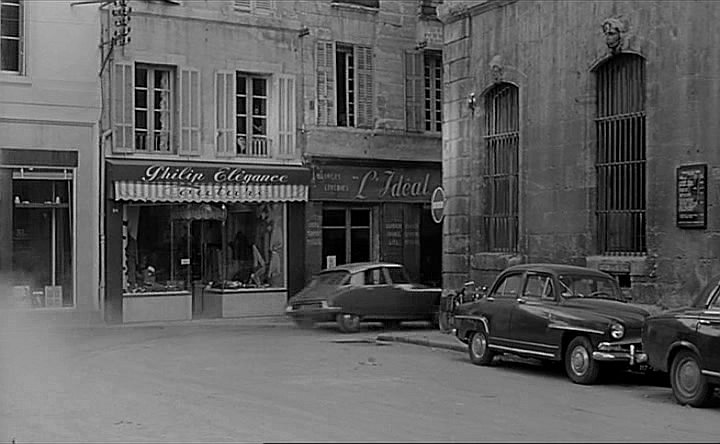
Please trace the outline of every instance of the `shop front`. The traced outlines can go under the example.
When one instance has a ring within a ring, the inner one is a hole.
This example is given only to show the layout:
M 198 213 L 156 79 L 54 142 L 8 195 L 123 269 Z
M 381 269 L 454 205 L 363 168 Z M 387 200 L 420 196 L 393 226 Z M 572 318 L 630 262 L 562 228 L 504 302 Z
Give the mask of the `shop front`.
M 403 263 L 415 280 L 433 286 L 440 285 L 442 261 L 442 225 L 433 221 L 430 208 L 433 190 L 442 184 L 441 163 L 435 162 L 387 161 L 312 157 L 309 163 L 312 173 L 307 212 L 306 273 L 310 274 L 324 268 L 351 262 L 380 260 Z
M 0 308 L 25 309 L 76 308 L 75 239 L 76 202 L 75 181 L 78 162 L 77 152 L 65 151 L 2 149 L 0 153 L 0 284 L 9 288 L 0 288 Z
M 293 270 L 302 270 L 293 262 L 302 256 L 302 238 L 294 233 L 304 231 L 302 216 L 308 193 L 309 170 L 294 166 L 266 166 L 233 164 L 165 162 L 153 163 L 123 160 L 108 160 L 107 167 L 109 197 L 106 217 L 107 243 L 107 308 L 110 320 L 129 322 L 271 315 L 282 314 L 289 294 L 303 277 L 294 275 Z

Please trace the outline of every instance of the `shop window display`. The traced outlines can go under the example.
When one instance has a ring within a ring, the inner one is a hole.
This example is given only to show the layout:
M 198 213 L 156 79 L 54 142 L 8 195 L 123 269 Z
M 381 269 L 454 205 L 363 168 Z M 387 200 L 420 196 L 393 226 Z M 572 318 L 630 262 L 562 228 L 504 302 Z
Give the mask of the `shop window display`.
M 284 204 L 262 203 L 258 204 L 231 204 L 133 205 L 126 206 L 125 232 L 125 291 L 129 293 L 145 292 L 184 291 L 197 284 L 223 289 L 254 288 L 281 288 L 285 287 L 284 254 Z

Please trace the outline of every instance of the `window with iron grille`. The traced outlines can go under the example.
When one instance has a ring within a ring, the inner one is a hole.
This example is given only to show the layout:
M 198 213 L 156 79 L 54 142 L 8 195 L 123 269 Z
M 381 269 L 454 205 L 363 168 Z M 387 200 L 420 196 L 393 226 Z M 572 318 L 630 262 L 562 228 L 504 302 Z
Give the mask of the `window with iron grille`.
M 19 74 L 22 73 L 23 24 L 23 3 L 19 0 L 0 0 L 0 72 L 7 72 Z
M 267 79 L 263 77 L 252 76 L 242 73 L 236 73 L 236 155 L 264 157 L 269 156 L 268 141 L 268 98 Z
M 424 55 L 424 95 L 425 99 L 424 108 L 425 131 L 433 131 L 440 132 L 442 128 L 442 56 L 440 52 L 426 52 Z
M 619 54 L 603 64 L 596 70 L 597 100 L 596 124 L 597 148 L 596 168 L 597 180 L 597 234 L 599 253 L 604 254 L 638 254 L 646 252 L 646 149 L 645 110 L 645 63 L 641 56 L 630 54 Z
M 168 152 L 172 150 L 171 143 L 173 107 L 173 71 L 167 67 L 138 65 L 135 67 L 134 98 L 135 122 L 135 150 L 149 152 Z
M 486 203 L 483 217 L 486 248 L 488 252 L 510 252 L 517 251 L 518 243 L 518 161 L 519 139 L 519 117 L 518 88 L 512 84 L 500 83 L 485 94 L 485 133 L 484 140 L 486 149 L 484 182 Z

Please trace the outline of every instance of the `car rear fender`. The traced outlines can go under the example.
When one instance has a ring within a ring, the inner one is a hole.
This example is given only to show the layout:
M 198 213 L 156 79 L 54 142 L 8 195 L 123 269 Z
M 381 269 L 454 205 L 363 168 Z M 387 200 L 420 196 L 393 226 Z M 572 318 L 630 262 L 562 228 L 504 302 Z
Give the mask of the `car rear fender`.
M 676 354 L 682 350 L 689 350 L 696 354 L 697 356 L 701 358 L 701 354 L 695 345 L 688 341 L 683 340 L 679 340 L 674 343 L 669 347 L 664 360 L 662 361 L 665 366 L 665 369 L 657 369 L 663 371 L 669 371 L 671 365 L 674 358 Z

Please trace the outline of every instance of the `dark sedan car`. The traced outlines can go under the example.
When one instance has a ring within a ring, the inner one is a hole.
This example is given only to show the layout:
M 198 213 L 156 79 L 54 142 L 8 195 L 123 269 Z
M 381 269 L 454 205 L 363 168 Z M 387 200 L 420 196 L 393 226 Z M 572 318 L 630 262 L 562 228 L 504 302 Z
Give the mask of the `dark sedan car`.
M 489 365 L 495 354 L 505 353 L 551 361 L 563 362 L 568 377 L 577 384 L 594 384 L 597 380 L 602 366 L 627 368 L 642 365 L 648 357 L 641 351 L 641 329 L 648 311 L 625 300 L 615 279 L 606 273 L 583 267 L 553 264 L 526 264 L 511 267 L 500 273 L 486 294 L 477 300 L 459 305 L 454 309 L 453 320 L 457 338 L 468 345 L 470 360 L 477 365 Z
M 707 406 L 711 401 L 714 389 L 720 386 L 720 275 L 712 278 L 704 288 L 695 298 L 691 306 L 666 311 L 648 317 L 643 329 L 642 338 L 644 348 L 648 355 L 650 366 L 659 371 L 669 373 L 673 395 L 679 404 L 698 407 Z
M 336 321 L 342 332 L 356 332 L 361 321 L 378 321 L 391 325 L 404 321 L 429 321 L 436 324 L 441 291 L 437 288 L 431 288 L 411 282 L 404 266 L 395 263 L 377 262 L 364 262 L 347 264 L 324 270 L 317 274 L 305 288 L 289 300 L 285 311 L 300 327 L 311 327 L 314 323 Z

